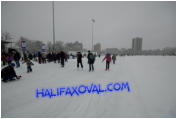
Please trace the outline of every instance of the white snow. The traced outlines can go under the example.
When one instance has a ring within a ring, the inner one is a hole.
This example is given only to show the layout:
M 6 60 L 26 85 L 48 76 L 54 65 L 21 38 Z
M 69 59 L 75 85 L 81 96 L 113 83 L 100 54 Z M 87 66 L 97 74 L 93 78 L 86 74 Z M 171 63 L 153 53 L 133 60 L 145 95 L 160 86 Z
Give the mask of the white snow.
M 88 68 L 87 59 L 83 59 L 84 70 L 82 71 L 81 69 L 77 70 L 76 65 L 76 59 L 69 59 L 64 68 L 60 68 L 62 67 L 56 63 L 39 64 L 37 63 L 32 67 L 33 71 L 32 73 L 26 73 L 26 65 L 22 64 L 20 68 L 16 69 L 17 74 L 22 75 L 21 79 L 17 81 L 13 81 L 6 83 L 1 82 L 1 116 L 10 118 L 11 117 L 43 117 L 41 118 L 48 117 L 160 117 L 158 118 L 167 117 L 176 117 L 176 57 L 172 56 L 128 56 L 124 57 L 118 57 L 115 66 L 111 62 L 110 71 L 105 71 L 105 62 L 101 63 L 103 57 L 96 59 L 94 72 L 88 72 Z M 103 93 L 99 95 L 95 93 L 93 94 L 89 94 L 85 93 L 84 95 L 69 97 L 71 96 L 66 96 L 56 97 L 51 99 L 47 98 L 35 98 L 35 92 L 36 88 L 55 88 L 63 86 L 77 86 L 81 84 L 90 85 L 92 82 L 96 84 L 102 84 L 102 86 L 106 86 L 109 82 L 121 82 L 123 81 L 128 81 L 130 86 L 131 92 L 128 92 L 125 90 L 121 92 L 111 92 Z

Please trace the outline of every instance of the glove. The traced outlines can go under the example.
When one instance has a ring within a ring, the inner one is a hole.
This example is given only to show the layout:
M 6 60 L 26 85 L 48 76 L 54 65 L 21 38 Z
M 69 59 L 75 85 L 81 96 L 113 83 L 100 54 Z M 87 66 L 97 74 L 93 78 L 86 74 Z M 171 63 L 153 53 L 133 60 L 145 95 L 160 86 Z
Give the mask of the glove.
M 19 79 L 22 77 L 20 76 L 15 77 L 18 79 Z

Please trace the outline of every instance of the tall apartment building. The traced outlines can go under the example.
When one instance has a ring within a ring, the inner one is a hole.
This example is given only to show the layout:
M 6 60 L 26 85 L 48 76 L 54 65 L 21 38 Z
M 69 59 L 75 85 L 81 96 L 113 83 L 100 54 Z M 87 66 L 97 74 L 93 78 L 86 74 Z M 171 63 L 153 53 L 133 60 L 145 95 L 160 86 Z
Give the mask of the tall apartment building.
M 142 51 L 142 41 L 143 39 L 139 37 L 135 37 L 137 38 L 133 38 L 132 41 L 132 50 L 136 52 L 136 51 L 139 52 L 137 51 Z

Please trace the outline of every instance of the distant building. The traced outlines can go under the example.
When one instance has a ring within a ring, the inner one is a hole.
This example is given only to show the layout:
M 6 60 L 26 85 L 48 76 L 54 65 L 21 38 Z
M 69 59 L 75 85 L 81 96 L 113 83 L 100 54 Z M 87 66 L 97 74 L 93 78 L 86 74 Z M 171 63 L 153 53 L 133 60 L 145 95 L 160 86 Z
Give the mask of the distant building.
M 143 39 L 139 37 L 135 37 L 137 38 L 133 38 L 132 41 L 132 50 L 133 50 L 135 54 L 139 54 L 142 50 L 142 41 Z
M 116 48 L 107 48 L 105 51 L 105 53 L 116 54 L 120 53 L 118 52 L 120 51 Z

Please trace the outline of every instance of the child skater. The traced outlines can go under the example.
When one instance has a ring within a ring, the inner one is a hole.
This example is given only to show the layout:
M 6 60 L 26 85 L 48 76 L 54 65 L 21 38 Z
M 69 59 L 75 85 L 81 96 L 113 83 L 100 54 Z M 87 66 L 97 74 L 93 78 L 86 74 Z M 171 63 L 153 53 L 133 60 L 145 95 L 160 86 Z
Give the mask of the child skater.
M 34 65 L 28 57 L 26 60 L 27 69 L 27 73 L 32 72 L 32 70 L 31 66 Z M 23 63 L 24 63 L 24 62 L 23 61 Z

